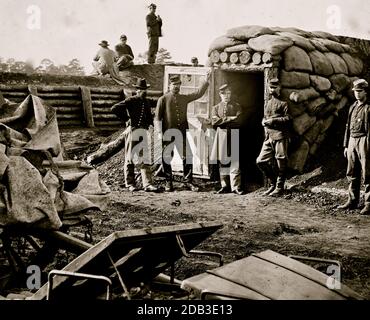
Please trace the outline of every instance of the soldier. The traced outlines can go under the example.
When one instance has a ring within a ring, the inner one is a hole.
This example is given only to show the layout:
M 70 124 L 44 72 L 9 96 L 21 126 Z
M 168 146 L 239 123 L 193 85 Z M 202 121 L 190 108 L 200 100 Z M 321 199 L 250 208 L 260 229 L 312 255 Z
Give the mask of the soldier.
M 156 10 L 156 5 L 152 3 L 149 6 L 150 13 L 146 16 L 146 19 L 147 33 L 149 41 L 148 58 L 148 63 L 150 64 L 154 64 L 156 59 L 156 55 L 158 51 L 159 45 L 159 39 L 162 35 L 161 26 L 162 28 L 162 21 L 160 16 L 155 14 Z
M 347 202 L 343 205 L 339 206 L 340 209 L 355 209 L 358 205 L 360 196 L 361 174 L 364 182 L 365 190 L 365 205 L 359 214 L 366 215 L 370 214 L 370 134 L 369 121 L 370 107 L 367 101 L 367 94 L 368 82 L 362 78 L 353 82 L 353 89 L 356 100 L 350 107 L 348 115 L 344 140 L 344 155 L 347 159 L 348 163 L 347 168 L 347 178 L 349 182 L 349 193 Z
M 192 93 L 186 94 L 180 94 L 181 80 L 179 76 L 175 75 L 170 77 L 170 90 L 158 99 L 155 115 L 156 128 L 160 135 L 169 129 L 177 129 L 182 141 L 181 145 L 178 144 L 179 140 L 175 139 L 176 148 L 182 157 L 184 170 L 183 174 L 185 187 L 193 191 L 197 191 L 200 189 L 192 183 L 192 174 L 193 170 L 191 150 L 186 143 L 186 133 L 188 129 L 187 112 L 187 106 L 190 102 L 198 99 L 203 96 L 207 89 L 209 84 L 210 73 L 208 73 L 206 80 L 199 89 Z M 170 160 L 167 156 L 170 150 L 166 150 L 166 152 L 162 152 L 162 160 L 163 170 L 166 177 L 166 182 L 165 191 L 173 191 L 172 176 L 172 170 Z M 167 149 L 168 145 L 175 146 L 169 141 L 163 141 L 163 148 Z
M 123 34 L 123 35 L 120 36 L 120 40 L 121 42 L 115 46 L 115 50 L 117 55 L 117 59 L 116 63 L 119 70 L 121 71 L 133 65 L 134 54 L 133 53 L 131 48 L 127 43 L 127 36 Z
M 287 152 L 289 140 L 288 129 L 288 124 L 291 119 L 288 113 L 288 107 L 287 103 L 279 99 L 280 93 L 280 89 L 279 80 L 275 78 L 270 80 L 269 85 L 269 92 L 271 96 L 265 108 L 262 122 L 265 132 L 265 139 L 260 154 L 257 159 L 257 165 L 269 181 L 269 188 L 263 195 L 279 196 L 283 193 L 286 176 L 287 158 Z M 274 165 L 276 160 L 277 167 L 277 173 Z
M 241 177 L 239 161 L 239 157 L 235 158 L 235 155 L 232 154 L 233 148 L 232 143 L 237 143 L 237 148 L 239 148 L 239 140 L 233 141 L 231 133 L 231 129 L 239 129 L 242 125 L 242 111 L 239 103 L 231 101 L 232 93 L 227 83 L 219 87 L 219 94 L 221 99 L 220 103 L 212 107 L 212 125 L 217 128 L 214 146 L 212 152 L 211 158 L 220 160 L 220 175 L 221 189 L 217 191 L 218 194 L 233 192 L 239 195 L 245 194 L 244 193 L 241 187 Z M 228 164 L 223 163 L 225 158 L 231 155 Z
M 145 79 L 138 79 L 137 83 L 135 87 L 137 90 L 135 95 L 124 100 L 116 104 L 112 107 L 112 112 L 127 123 L 127 133 L 125 143 L 125 159 L 124 170 L 126 187 L 133 192 L 138 190 L 135 184 L 134 168 L 136 163 L 139 168 L 140 168 L 144 191 L 151 192 L 157 192 L 159 189 L 152 185 L 152 179 L 150 165 L 149 161 L 144 154 L 150 155 L 151 147 L 147 143 L 149 139 L 147 137 L 149 126 L 153 124 L 153 117 L 151 111 L 151 106 L 155 106 L 155 101 L 146 98 L 147 90 L 150 86 Z M 142 136 L 143 140 L 145 150 L 135 150 L 140 142 L 139 140 Z M 141 157 L 141 161 L 136 160 Z

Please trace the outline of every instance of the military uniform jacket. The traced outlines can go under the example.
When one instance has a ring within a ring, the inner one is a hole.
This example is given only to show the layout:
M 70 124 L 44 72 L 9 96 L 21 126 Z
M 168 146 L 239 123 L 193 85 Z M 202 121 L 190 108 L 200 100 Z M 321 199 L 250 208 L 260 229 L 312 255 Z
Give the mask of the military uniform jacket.
M 154 13 L 150 13 L 146 16 L 147 34 L 150 37 L 161 37 L 162 35 L 161 29 L 162 25 L 162 21 L 161 19 L 157 19 L 157 17 Z
M 190 102 L 198 99 L 203 96 L 208 87 L 208 82 L 205 82 L 199 89 L 194 92 L 190 94 L 174 94 L 169 92 L 162 96 L 158 100 L 157 105 L 155 113 L 155 121 L 162 121 L 162 131 L 164 131 L 171 128 L 175 128 L 185 132 L 188 128 L 187 113 L 187 106 Z
M 242 124 L 241 114 L 242 114 L 241 108 L 239 104 L 235 102 L 231 102 L 227 104 L 221 101 L 220 103 L 212 107 L 212 125 L 216 127 L 225 128 L 240 128 Z M 229 119 L 230 116 L 236 116 L 237 118 L 233 120 Z
M 347 120 L 345 133 L 344 140 L 344 148 L 347 148 L 349 143 L 350 135 L 351 119 L 354 108 L 360 103 L 357 101 L 350 106 Z M 370 106 L 367 104 L 364 105 L 364 110 L 363 114 L 364 116 L 362 120 L 364 124 L 362 124 L 368 140 L 369 143 L 370 142 L 369 121 Z M 368 142 L 368 148 L 370 148 L 370 146 Z
M 124 121 L 125 121 L 127 126 L 131 126 L 133 129 L 140 128 L 148 129 L 150 125 L 153 125 L 153 117 L 151 111 L 151 107 L 155 105 L 155 101 L 151 99 L 143 99 L 138 96 L 132 96 L 114 105 L 111 109 L 111 111 Z
M 288 123 L 291 119 L 288 113 L 288 104 L 285 102 L 277 98 L 272 96 L 268 101 L 264 113 L 264 119 L 272 119 L 272 124 L 265 127 L 266 138 L 270 138 L 273 140 L 280 140 L 285 139 L 289 137 L 288 132 L 289 132 L 288 127 Z

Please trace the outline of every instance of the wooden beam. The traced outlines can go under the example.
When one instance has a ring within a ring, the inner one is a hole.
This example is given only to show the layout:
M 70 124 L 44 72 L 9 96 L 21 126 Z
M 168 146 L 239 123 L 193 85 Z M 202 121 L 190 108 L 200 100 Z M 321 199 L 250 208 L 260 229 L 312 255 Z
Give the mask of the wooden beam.
M 88 128 L 93 128 L 94 126 L 93 112 L 92 107 L 92 103 L 90 90 L 88 87 L 82 86 L 80 88 L 81 91 L 82 103 L 86 124 Z

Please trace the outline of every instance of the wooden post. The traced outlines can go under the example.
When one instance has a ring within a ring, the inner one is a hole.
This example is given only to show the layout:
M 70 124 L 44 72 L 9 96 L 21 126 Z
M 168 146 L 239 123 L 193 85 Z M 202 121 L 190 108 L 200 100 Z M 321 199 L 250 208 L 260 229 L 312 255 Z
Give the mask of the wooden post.
M 88 87 L 82 86 L 80 88 L 81 91 L 82 103 L 86 124 L 88 128 L 93 128 L 94 126 L 93 112 L 92 107 L 92 103 L 90 90 Z
M 28 90 L 30 94 L 34 95 L 38 95 L 37 88 L 36 86 L 28 85 Z

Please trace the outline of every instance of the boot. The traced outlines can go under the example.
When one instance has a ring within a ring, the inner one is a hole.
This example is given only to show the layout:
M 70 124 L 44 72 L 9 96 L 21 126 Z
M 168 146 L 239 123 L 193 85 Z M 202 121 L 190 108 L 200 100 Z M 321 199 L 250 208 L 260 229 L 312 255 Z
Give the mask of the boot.
M 336 208 L 345 210 L 347 209 L 350 210 L 357 209 L 358 205 L 358 202 L 354 200 L 350 199 L 348 199 L 346 203 L 342 205 L 340 205 Z M 367 207 L 365 205 L 365 208 L 363 210 Z
M 197 192 L 201 189 L 198 186 L 191 182 L 185 182 L 184 185 L 185 188 L 194 192 Z
M 276 186 L 274 190 L 268 195 L 272 196 L 279 196 L 283 194 L 284 193 L 285 177 L 279 176 L 277 180 Z
M 366 203 L 364 208 L 360 211 L 360 215 L 370 215 L 370 203 Z
M 173 185 L 172 181 L 166 181 L 165 187 L 165 191 L 167 192 L 171 192 L 174 191 Z
M 159 192 L 159 189 L 156 187 L 150 184 L 148 185 L 144 188 L 144 191 L 149 192 Z
M 223 194 L 230 193 L 231 191 L 230 187 L 228 186 L 224 186 L 215 193 L 219 194 Z
M 276 184 L 271 182 L 267 190 L 264 192 L 263 193 L 264 196 L 270 195 L 270 193 L 271 193 L 275 190 L 276 186 Z

